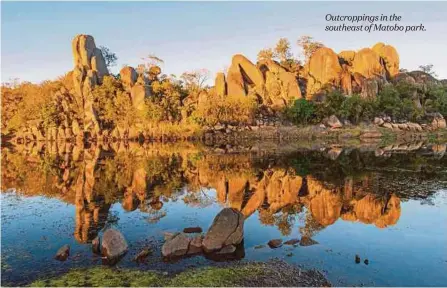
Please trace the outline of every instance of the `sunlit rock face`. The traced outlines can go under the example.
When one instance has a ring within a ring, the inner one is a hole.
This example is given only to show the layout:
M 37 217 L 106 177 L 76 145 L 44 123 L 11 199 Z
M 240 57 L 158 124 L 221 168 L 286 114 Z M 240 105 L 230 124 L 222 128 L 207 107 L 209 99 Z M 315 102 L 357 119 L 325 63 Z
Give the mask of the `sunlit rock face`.
M 386 45 L 383 43 L 379 42 L 372 47 L 372 50 L 376 52 L 384 61 L 385 69 L 387 70 L 388 74 L 389 77 L 393 77 L 396 76 L 399 72 L 399 56 L 396 49 L 392 46 L 390 45 Z
M 253 63 L 244 56 L 240 54 L 235 54 L 232 59 L 232 62 L 227 74 L 227 83 L 228 95 L 236 97 L 243 97 L 247 95 L 249 88 L 262 89 L 265 81 L 261 72 Z
M 340 79 L 342 71 L 342 68 L 339 63 L 339 59 L 337 54 L 333 50 L 329 48 L 324 47 L 317 50 L 310 58 L 305 68 L 307 73 L 307 98 L 310 99 L 316 94 L 321 91 L 328 86 L 339 86 Z
M 362 76 L 367 78 L 380 77 L 385 77 L 385 69 L 382 65 L 380 56 L 372 49 L 368 48 L 364 48 L 357 52 L 356 52 L 355 56 L 352 62 L 352 72 L 361 74 Z
M 103 77 L 109 74 L 106 64 L 100 49 L 96 48 L 95 42 L 92 36 L 82 34 L 75 37 L 72 42 L 73 58 L 74 62 L 73 79 L 73 84 L 78 102 L 80 105 L 82 102 L 83 112 L 83 121 L 84 131 L 90 131 L 96 135 L 101 129 L 96 112 L 93 107 L 93 100 L 92 91 L 95 86 L 101 84 Z

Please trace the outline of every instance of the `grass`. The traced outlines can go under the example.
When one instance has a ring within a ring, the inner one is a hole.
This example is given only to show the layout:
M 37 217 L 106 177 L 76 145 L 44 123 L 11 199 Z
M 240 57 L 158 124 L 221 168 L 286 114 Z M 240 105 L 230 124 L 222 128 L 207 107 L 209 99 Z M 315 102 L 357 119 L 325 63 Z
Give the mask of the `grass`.
M 67 286 L 74 287 L 122 287 L 126 286 L 137 287 L 160 286 L 167 287 L 240 287 L 244 286 L 255 287 L 313 287 L 332 286 L 320 272 L 313 270 L 302 270 L 298 267 L 278 259 L 262 262 L 240 263 L 215 267 L 198 268 L 192 269 L 173 275 L 165 275 L 158 272 L 150 271 L 141 271 L 133 269 L 116 269 L 108 267 L 99 267 L 79 269 L 72 270 L 65 274 L 53 278 L 37 280 L 29 285 L 35 287 L 46 287 L 50 286 L 55 287 Z
M 87 286 L 98 287 L 119 287 L 123 286 L 140 287 L 154 286 L 189 287 L 220 286 L 238 286 L 247 278 L 262 274 L 263 271 L 260 266 L 253 264 L 249 264 L 238 267 L 212 267 L 190 270 L 180 273 L 173 277 L 165 276 L 157 272 L 149 271 L 140 271 L 129 269 L 125 269 L 119 270 L 106 267 L 98 267 L 86 269 L 74 269 L 65 274 L 54 278 L 38 280 L 28 285 L 34 287 L 46 287 L 50 286 L 57 287 L 83 287 Z

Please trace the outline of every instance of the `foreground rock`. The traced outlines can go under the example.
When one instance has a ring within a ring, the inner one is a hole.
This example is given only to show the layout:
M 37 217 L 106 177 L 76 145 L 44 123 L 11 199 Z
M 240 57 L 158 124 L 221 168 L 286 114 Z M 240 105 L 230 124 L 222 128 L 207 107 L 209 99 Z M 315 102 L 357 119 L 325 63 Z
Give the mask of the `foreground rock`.
M 55 256 L 55 259 L 61 261 L 65 261 L 69 256 L 70 250 L 70 246 L 68 245 L 64 245 L 58 250 Z
M 300 243 L 300 239 L 294 238 L 296 239 L 291 239 L 283 243 L 286 245 L 295 245 Z
M 134 261 L 138 263 L 140 263 L 144 261 L 150 254 L 152 254 L 151 250 L 148 248 L 146 248 L 141 251 L 134 257 Z
M 122 234 L 117 230 L 113 229 L 109 229 L 104 232 L 102 239 L 101 251 L 102 249 L 102 255 L 106 257 L 110 262 L 114 262 L 119 260 L 128 250 L 128 246 L 127 242 Z
M 92 252 L 95 254 L 100 254 L 100 240 L 98 235 L 97 237 L 95 237 L 92 241 Z
M 274 240 L 270 240 L 268 243 L 268 246 L 273 249 L 276 248 L 278 248 L 282 246 L 282 240 L 280 239 L 272 239 Z
M 334 115 L 332 115 L 332 117 L 331 115 L 327 121 L 327 125 L 334 129 L 339 128 L 341 128 L 343 125 L 339 119 Z
M 162 253 L 163 257 L 167 257 L 167 258 L 183 256 L 183 255 L 187 254 L 191 239 L 186 236 L 186 235 L 182 233 L 179 233 L 168 239 L 164 244 L 162 248 Z
M 200 233 L 202 232 L 202 228 L 200 227 L 186 227 L 188 228 L 184 228 L 183 232 L 186 233 Z
M 243 239 L 243 230 L 244 218 L 242 214 L 238 211 L 234 209 L 230 208 L 224 208 L 215 218 L 203 241 L 203 247 L 206 252 L 211 252 L 219 250 L 226 246 L 231 245 L 237 245 L 241 243 Z
M 197 254 L 202 253 L 202 245 L 203 239 L 202 235 L 198 235 L 200 236 L 197 236 L 191 240 L 188 251 L 188 254 Z
M 320 244 L 318 242 L 314 240 L 309 237 L 305 236 L 303 236 L 300 241 L 300 246 L 311 246 L 316 244 Z

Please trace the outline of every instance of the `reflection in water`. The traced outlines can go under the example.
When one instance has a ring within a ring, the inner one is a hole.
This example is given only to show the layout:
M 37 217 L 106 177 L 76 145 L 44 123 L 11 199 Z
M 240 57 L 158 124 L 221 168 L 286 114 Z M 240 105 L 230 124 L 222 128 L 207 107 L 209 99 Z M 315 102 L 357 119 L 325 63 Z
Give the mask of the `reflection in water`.
M 305 211 L 305 226 L 300 228 L 301 235 L 309 237 L 340 219 L 347 221 L 355 221 L 383 228 L 397 223 L 401 214 L 400 201 L 413 197 L 425 197 L 429 195 L 405 191 L 404 186 L 428 185 L 441 179 L 437 165 L 446 167 L 443 157 L 446 145 L 434 145 L 427 148 L 421 154 L 403 155 L 389 151 L 402 151 L 401 147 L 362 152 L 355 150 L 337 148 L 337 157 L 333 157 L 333 149 L 276 154 L 261 152 L 222 154 L 214 153 L 208 148 L 187 143 L 172 145 L 159 145 L 141 146 L 136 143 L 91 146 L 85 147 L 79 144 L 39 143 L 33 146 L 17 146 L 15 151 L 4 149 L 2 156 L 2 191 L 12 187 L 25 196 L 43 195 L 54 197 L 75 205 L 76 221 L 74 236 L 79 243 L 89 243 L 108 222 L 110 205 L 119 201 L 125 210 L 130 211 L 137 209 L 149 214 L 148 221 L 156 221 L 170 211 L 163 211 L 163 202 L 177 200 L 182 194 L 185 205 L 205 207 L 215 201 L 207 193 L 205 188 L 216 189 L 216 199 L 220 204 L 240 210 L 247 219 L 257 211 L 261 222 L 266 225 L 276 225 L 283 235 L 290 235 L 295 215 Z M 416 185 L 407 175 L 419 173 Z M 392 187 L 399 178 L 399 190 Z

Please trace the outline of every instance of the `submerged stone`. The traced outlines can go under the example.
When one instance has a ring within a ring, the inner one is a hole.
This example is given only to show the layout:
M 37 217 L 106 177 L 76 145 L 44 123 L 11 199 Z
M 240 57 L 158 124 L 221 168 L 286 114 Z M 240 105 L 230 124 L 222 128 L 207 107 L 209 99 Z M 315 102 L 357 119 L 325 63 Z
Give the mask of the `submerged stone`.
M 70 246 L 68 245 L 64 245 L 58 250 L 55 256 L 55 259 L 61 261 L 65 261 L 69 256 L 70 250 Z

